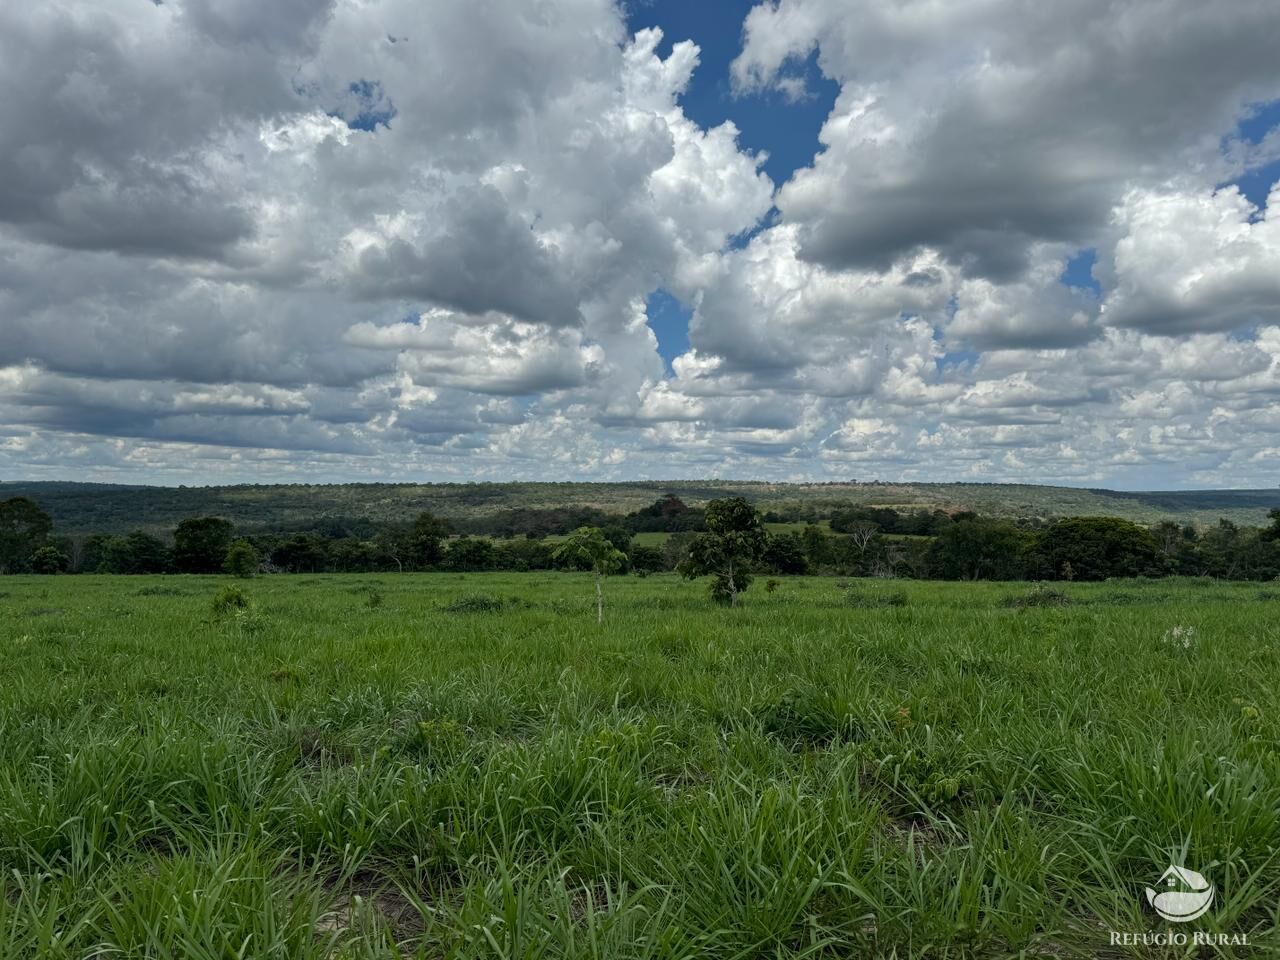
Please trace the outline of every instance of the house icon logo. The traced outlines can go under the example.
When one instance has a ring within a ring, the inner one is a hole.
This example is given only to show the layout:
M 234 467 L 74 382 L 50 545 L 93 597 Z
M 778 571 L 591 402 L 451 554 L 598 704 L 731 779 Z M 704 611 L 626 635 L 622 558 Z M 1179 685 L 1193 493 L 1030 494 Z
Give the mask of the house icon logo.
M 1158 889 L 1146 888 L 1146 895 L 1149 903 L 1164 920 L 1180 923 L 1192 921 L 1206 913 L 1212 904 L 1215 892 L 1214 887 L 1198 872 L 1178 866 L 1170 866 L 1159 880 Z

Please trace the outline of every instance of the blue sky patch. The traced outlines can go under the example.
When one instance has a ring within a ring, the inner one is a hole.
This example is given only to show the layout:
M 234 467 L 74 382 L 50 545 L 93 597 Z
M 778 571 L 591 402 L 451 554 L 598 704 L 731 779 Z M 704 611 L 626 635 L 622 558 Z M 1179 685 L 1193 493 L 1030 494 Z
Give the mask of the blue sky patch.
M 368 132 L 375 130 L 379 126 L 389 126 L 390 121 L 398 114 L 394 104 L 386 94 L 379 81 L 360 79 L 349 84 L 346 109 L 332 114 L 344 120 L 350 128 Z
M 820 73 L 815 54 L 786 68 L 785 76 L 803 79 L 806 93 L 799 101 L 792 101 L 776 89 L 739 96 L 733 92 L 729 65 L 741 51 L 743 22 L 758 0 L 629 0 L 627 7 L 628 25 L 632 32 L 655 26 L 662 29 L 664 36 L 657 53 L 668 57 L 674 43 L 690 39 L 701 48 L 700 64 L 680 102 L 686 115 L 706 130 L 732 119 L 740 131 L 739 143 L 746 149 L 769 153 L 764 169 L 777 186 L 786 182 L 796 170 L 811 165 L 820 145 L 817 135 L 834 105 L 840 86 Z
M 1097 297 L 1101 297 L 1102 291 L 1101 286 L 1094 277 L 1092 272 L 1097 260 L 1097 248 L 1084 248 L 1069 259 L 1061 277 L 1061 282 L 1068 287 L 1087 290 Z
M 689 327 L 692 311 L 666 290 L 660 288 L 649 296 L 646 306 L 648 322 L 658 341 L 658 352 L 664 361 L 669 374 L 673 373 L 672 360 L 690 350 Z
M 1280 126 L 1280 99 L 1256 105 L 1252 112 L 1241 121 L 1231 139 L 1240 140 L 1257 145 L 1272 131 Z M 1233 182 L 1247 199 L 1260 209 L 1265 208 L 1271 187 L 1280 179 L 1280 159 L 1248 170 Z

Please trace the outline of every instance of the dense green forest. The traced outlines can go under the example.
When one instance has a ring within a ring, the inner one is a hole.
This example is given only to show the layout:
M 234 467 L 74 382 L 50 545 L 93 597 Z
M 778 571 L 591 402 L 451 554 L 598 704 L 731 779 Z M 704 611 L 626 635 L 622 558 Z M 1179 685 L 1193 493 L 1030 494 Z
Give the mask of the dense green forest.
M 1280 505 L 1280 490 L 1233 490 L 1136 493 L 1034 485 L 841 483 L 799 484 L 708 480 L 617 483 L 536 483 L 261 485 L 190 487 L 132 486 L 62 482 L 0 482 L 0 500 L 22 496 L 38 501 L 62 534 L 124 533 L 140 529 L 164 536 L 186 517 L 212 515 L 227 518 L 242 532 L 299 531 L 328 526 L 410 521 L 424 510 L 446 519 L 458 529 L 484 533 L 487 517 L 520 511 L 586 507 L 610 514 L 630 514 L 669 492 L 695 507 L 719 497 L 742 496 L 762 510 L 793 521 L 822 520 L 834 510 L 852 505 L 911 510 L 973 511 L 986 517 L 1050 519 L 1072 516 L 1111 516 L 1149 524 L 1165 519 L 1208 527 L 1223 517 L 1243 526 L 1265 524 L 1268 509 Z
M 669 491 L 628 513 L 591 503 L 533 506 L 498 506 L 456 517 L 421 510 L 410 518 L 317 512 L 311 516 L 254 525 L 216 514 L 182 517 L 169 529 L 139 526 L 127 532 L 67 530 L 46 502 L 22 495 L 0 500 L 0 573 L 231 574 L 247 578 L 262 573 L 454 571 L 461 572 L 573 569 L 575 558 L 595 557 L 597 574 L 680 572 L 716 577 L 718 597 L 733 603 L 755 574 L 814 574 L 956 580 L 1099 580 L 1117 577 L 1205 576 L 1241 580 L 1280 579 L 1280 508 L 1272 507 L 1259 525 L 1242 525 L 1224 517 L 1211 524 L 1180 523 L 1167 517 L 1148 524 L 1114 516 L 1015 517 L 924 507 L 868 506 L 852 499 L 804 502 L 725 495 L 696 505 Z

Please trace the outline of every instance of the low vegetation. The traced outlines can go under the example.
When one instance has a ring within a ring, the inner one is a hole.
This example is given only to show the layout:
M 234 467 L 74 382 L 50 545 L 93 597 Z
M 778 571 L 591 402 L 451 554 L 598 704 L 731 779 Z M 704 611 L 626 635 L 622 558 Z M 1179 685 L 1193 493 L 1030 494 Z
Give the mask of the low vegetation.
M 610 579 L 606 623 L 596 625 L 591 573 L 259 577 L 7 577 L 0 634 L 9 674 L 0 692 L 0 957 L 556 958 L 1083 957 L 1158 954 L 1156 948 L 1111 948 L 1110 931 L 1166 930 L 1142 894 L 1173 861 L 1202 871 L 1220 894 L 1196 929 L 1248 935 L 1258 956 L 1276 947 L 1280 867 L 1280 714 L 1275 713 L 1276 605 L 1255 585 L 1184 579 L 1054 584 L 1067 602 L 1007 603 L 1028 593 L 1026 584 L 927 583 L 785 577 L 741 595 L 736 611 L 715 606 L 704 586 L 668 575 Z

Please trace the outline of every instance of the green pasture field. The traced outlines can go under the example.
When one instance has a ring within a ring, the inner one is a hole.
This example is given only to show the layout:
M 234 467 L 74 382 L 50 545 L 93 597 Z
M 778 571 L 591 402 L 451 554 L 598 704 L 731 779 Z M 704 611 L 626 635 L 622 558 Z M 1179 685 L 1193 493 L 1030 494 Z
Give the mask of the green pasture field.
M 1188 581 L 1067 584 L 1064 596 L 1027 585 L 781 579 L 770 593 L 761 577 L 736 611 L 711 606 L 703 585 L 665 576 L 607 580 L 604 627 L 596 626 L 589 576 L 548 574 L 217 577 L 7 577 L 0 584 L 0 958 L 710 958 L 1262 956 L 1275 950 L 1280 919 L 1280 713 L 1280 587 Z M 1172 862 L 1202 872 L 1216 890 L 1211 910 L 1178 927 L 1156 917 L 1143 895 Z M 1113 945 L 1115 932 L 1247 935 L 1249 948 Z M 238 585 L 251 605 L 213 614 L 215 592 Z

